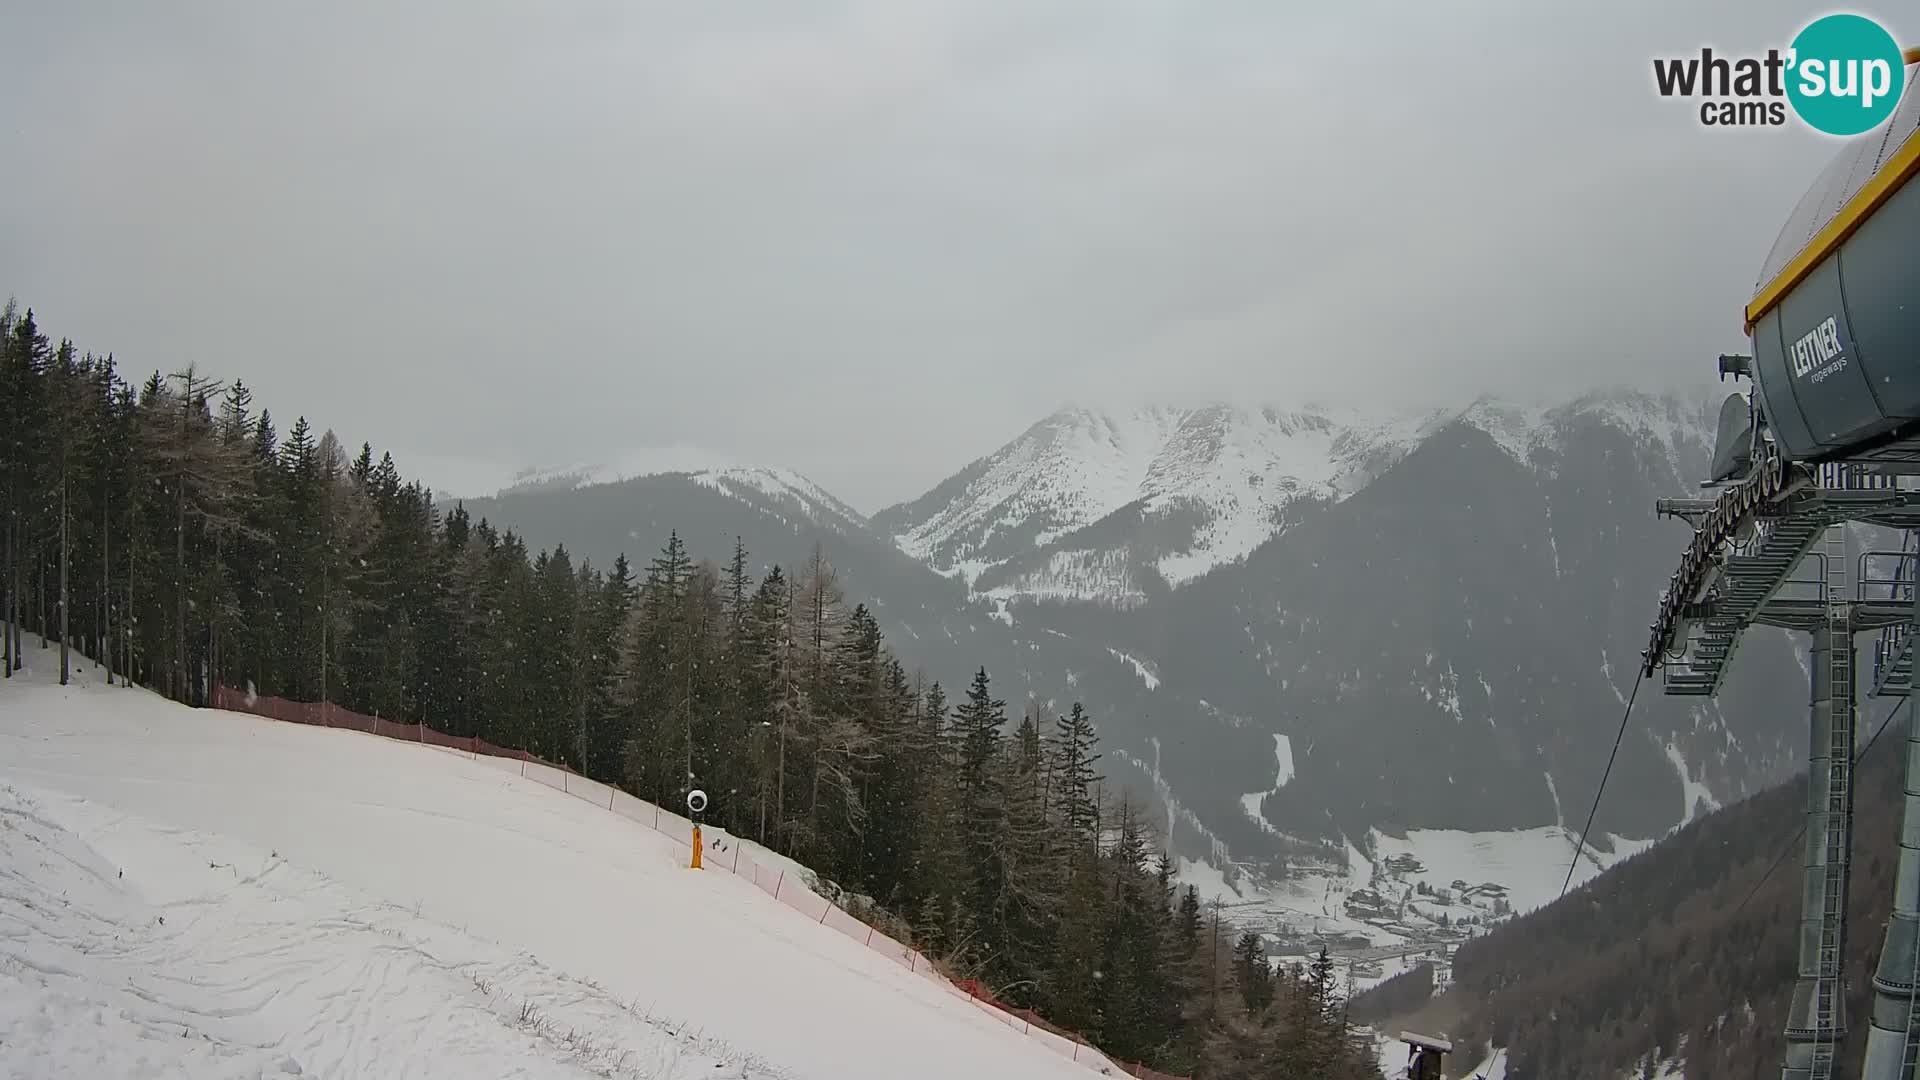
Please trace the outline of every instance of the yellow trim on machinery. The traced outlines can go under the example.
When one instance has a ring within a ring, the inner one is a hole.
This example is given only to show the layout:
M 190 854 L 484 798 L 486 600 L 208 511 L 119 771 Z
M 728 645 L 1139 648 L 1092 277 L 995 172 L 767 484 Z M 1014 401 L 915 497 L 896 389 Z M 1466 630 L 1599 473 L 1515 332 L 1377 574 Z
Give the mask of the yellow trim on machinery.
M 1745 309 L 1745 332 L 1751 335 L 1757 323 L 1856 231 L 1882 205 L 1894 196 L 1911 178 L 1920 173 L 1920 131 L 1909 135 L 1905 143 L 1783 270 L 1760 290 Z M 1903 60 L 1909 65 L 1920 64 L 1920 46 L 1904 51 Z

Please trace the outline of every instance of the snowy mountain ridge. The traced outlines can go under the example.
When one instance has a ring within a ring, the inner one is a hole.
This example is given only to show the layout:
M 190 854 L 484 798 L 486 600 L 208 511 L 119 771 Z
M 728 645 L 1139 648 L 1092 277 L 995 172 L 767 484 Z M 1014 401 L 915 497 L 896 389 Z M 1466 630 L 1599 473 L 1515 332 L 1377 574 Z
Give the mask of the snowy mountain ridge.
M 1533 464 L 1536 451 L 1560 444 L 1571 423 L 1588 418 L 1660 447 L 1672 466 L 1676 488 L 1685 488 L 1680 449 L 1705 429 L 1706 401 L 1686 395 L 1615 390 L 1554 402 L 1526 402 L 1484 397 L 1464 408 L 1385 412 L 1308 405 L 1291 410 L 1218 404 L 1188 410 L 1157 406 L 1116 413 L 1083 408 L 1063 408 L 921 497 L 874 515 L 902 551 L 993 599 L 1082 600 L 1137 607 L 1155 587 L 1179 588 L 1244 557 L 1289 526 L 1289 509 L 1298 503 L 1338 502 L 1361 490 L 1417 446 L 1456 421 L 1479 429 L 1522 464 Z
M 576 462 L 568 465 L 531 467 L 519 471 L 510 483 L 495 494 L 520 493 L 539 490 L 571 490 L 583 487 L 611 484 L 644 476 L 674 473 L 693 473 L 732 467 L 736 464 L 724 455 L 701 448 L 677 444 L 672 446 L 637 450 L 622 454 L 617 460 L 602 462 Z
M 1690 491 L 1708 455 L 1712 412 L 1706 395 L 1628 390 L 1528 401 L 1498 396 L 1426 411 L 1161 406 L 1116 413 L 1076 407 L 1055 413 L 914 500 L 863 519 L 796 472 L 727 465 L 473 503 L 469 511 L 600 563 L 662 544 L 671 529 L 704 558 L 724 556 L 738 536 L 760 566 L 800 566 L 819 543 L 852 597 L 869 603 L 904 663 L 950 685 L 986 666 L 1015 699 L 1057 710 L 1079 701 L 1098 717 L 1120 779 L 1162 809 L 1180 855 L 1259 868 L 1320 844 L 1405 828 L 1491 834 L 1561 825 L 1598 782 L 1575 737 L 1624 700 L 1617 662 L 1644 635 L 1644 609 L 1671 565 L 1675 528 L 1652 513 L 1653 500 Z M 1792 691 L 1787 667 L 1751 662 L 1729 690 L 1729 715 L 1750 715 L 1734 741 L 1719 711 L 1643 699 L 1648 738 L 1629 745 L 1614 780 L 1635 797 L 1614 805 L 1607 831 L 1645 838 L 1770 780 L 1799 756 L 1764 705 Z M 1419 744 L 1419 754 L 1381 755 L 1380 746 Z M 1559 616 L 1567 610 L 1596 613 L 1586 625 Z
M 752 493 L 798 512 L 815 525 L 845 530 L 850 527 L 863 529 L 867 527 L 867 518 L 795 470 L 765 466 L 740 466 L 705 470 L 690 475 L 693 482 L 737 499 L 746 499 Z
M 1135 608 L 1167 589 L 1178 589 L 1245 557 L 1285 530 L 1309 507 L 1348 499 L 1440 431 L 1458 422 L 1481 431 L 1523 466 L 1542 467 L 1578 421 L 1594 421 L 1659 450 L 1669 464 L 1674 494 L 1689 488 L 1681 456 L 1710 430 L 1706 397 L 1612 389 L 1552 402 L 1483 397 L 1464 407 L 1393 411 L 1305 404 L 1290 409 L 1217 403 L 1191 409 L 1159 405 L 1119 411 L 1064 407 L 917 498 L 867 517 L 792 468 L 738 464 L 720 453 L 682 445 L 631 452 L 609 463 L 523 470 L 500 496 L 611 486 L 642 478 L 676 477 L 769 512 L 789 530 L 809 526 L 873 536 L 996 605 L 1017 601 L 1087 602 Z
M 1196 409 L 1152 407 L 1116 414 L 1075 407 L 1060 410 L 915 502 L 888 509 L 875 517 L 903 551 L 989 594 L 1110 597 L 1135 591 L 1125 580 L 1130 559 L 1104 560 L 1073 535 L 1124 513 L 1148 523 L 1182 519 L 1173 529 L 1186 534 L 1144 562 L 1161 580 L 1178 585 L 1248 553 L 1278 531 L 1280 510 L 1299 498 L 1336 499 L 1359 488 L 1415 441 L 1432 414 L 1372 421 L 1356 413 L 1322 408 L 1284 410 L 1219 404 Z M 982 584 L 986 570 L 1021 569 L 1025 576 Z M 1039 550 L 1055 556 L 1049 565 L 1019 567 L 1020 559 Z M 1077 580 L 1059 581 L 1070 570 Z
M 798 527 L 795 517 L 811 525 L 846 533 L 868 530 L 866 517 L 799 472 L 785 467 L 735 464 L 720 455 L 692 447 L 678 446 L 630 453 L 611 464 L 585 464 L 521 470 L 513 483 L 497 492 L 497 497 L 610 486 L 644 478 L 677 477 L 732 499 L 770 510 L 790 527 Z

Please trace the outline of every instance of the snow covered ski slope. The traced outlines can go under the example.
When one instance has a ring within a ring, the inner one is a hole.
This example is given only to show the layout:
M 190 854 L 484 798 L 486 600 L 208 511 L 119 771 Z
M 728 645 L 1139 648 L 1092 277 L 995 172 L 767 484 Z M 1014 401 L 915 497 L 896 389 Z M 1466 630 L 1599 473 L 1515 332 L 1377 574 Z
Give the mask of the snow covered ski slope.
M 42 673 L 0 683 L 0 1076 L 612 1077 L 861 1080 L 995 1077 L 1082 1080 L 1099 1072 L 1057 1056 L 974 1005 L 727 873 L 687 869 L 684 850 L 653 830 L 479 759 L 361 734 L 177 706 L 145 692 L 99 686 L 89 664 L 79 685 L 61 689 Z

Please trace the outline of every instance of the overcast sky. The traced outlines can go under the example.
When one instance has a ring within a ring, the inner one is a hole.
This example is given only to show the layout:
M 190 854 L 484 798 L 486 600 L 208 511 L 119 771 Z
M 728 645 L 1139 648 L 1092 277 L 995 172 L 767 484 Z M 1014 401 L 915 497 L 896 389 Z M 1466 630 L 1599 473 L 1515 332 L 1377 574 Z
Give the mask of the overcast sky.
M 1834 147 L 1797 127 L 1715 131 L 1652 91 L 1651 57 L 1783 45 L 1819 8 L 1773 0 L 1295 4 L 1272 0 L 846 2 L 197 3 L 14 4 L 0 24 L 0 290 L 36 308 L 46 329 L 143 373 L 186 363 L 246 380 L 286 427 L 295 413 L 396 454 L 404 472 L 460 494 L 490 491 L 517 469 L 680 443 L 799 469 L 865 511 L 914 495 L 1065 403 L 1344 400 L 1386 384 L 1396 404 L 1710 377 L 1715 353 L 1744 348 L 1738 313 L 1778 227 Z M 1917 42 L 1920 20 L 1862 8 Z

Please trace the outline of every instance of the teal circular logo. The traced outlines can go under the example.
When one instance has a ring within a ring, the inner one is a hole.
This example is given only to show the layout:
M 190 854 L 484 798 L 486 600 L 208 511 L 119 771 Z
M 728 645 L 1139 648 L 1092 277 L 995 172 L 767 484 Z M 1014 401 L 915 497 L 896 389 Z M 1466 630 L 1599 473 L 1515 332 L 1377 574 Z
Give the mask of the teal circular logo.
M 1905 71 L 1900 47 L 1886 30 L 1868 18 L 1851 14 L 1833 14 L 1810 23 L 1793 39 L 1789 63 L 1787 97 L 1802 120 L 1818 131 L 1835 136 L 1852 136 L 1877 128 L 1891 116 L 1904 89 Z

